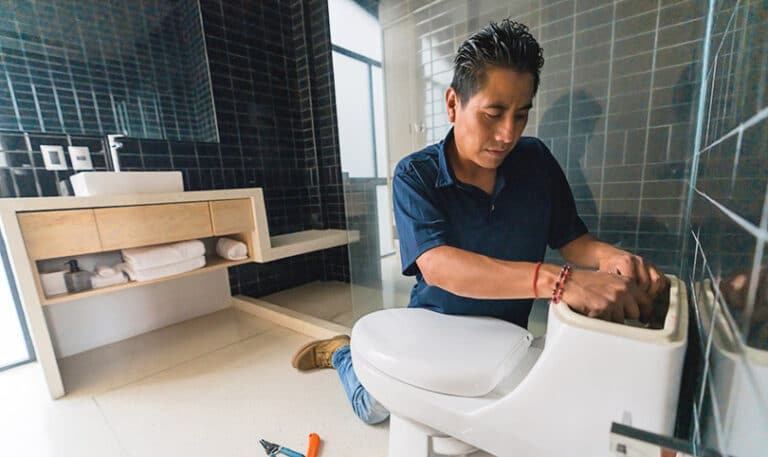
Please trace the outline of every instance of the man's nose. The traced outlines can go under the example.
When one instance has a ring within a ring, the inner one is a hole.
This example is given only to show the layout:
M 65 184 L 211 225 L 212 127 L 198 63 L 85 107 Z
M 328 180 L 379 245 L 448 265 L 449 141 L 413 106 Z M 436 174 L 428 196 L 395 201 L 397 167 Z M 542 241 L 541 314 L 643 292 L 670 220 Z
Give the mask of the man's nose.
M 514 118 L 501 122 L 498 128 L 496 134 L 496 141 L 506 144 L 510 144 L 514 141 L 515 131 L 515 122 Z

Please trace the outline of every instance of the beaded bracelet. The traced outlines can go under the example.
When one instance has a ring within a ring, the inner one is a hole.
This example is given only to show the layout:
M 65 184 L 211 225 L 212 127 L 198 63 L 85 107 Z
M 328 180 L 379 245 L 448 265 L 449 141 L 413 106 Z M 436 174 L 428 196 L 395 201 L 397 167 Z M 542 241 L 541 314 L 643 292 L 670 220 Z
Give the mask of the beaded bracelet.
M 561 270 L 557 281 L 552 292 L 552 296 L 551 303 L 555 305 L 559 303 L 562 298 L 563 292 L 564 294 L 565 283 L 571 272 L 572 266 L 566 263 Z

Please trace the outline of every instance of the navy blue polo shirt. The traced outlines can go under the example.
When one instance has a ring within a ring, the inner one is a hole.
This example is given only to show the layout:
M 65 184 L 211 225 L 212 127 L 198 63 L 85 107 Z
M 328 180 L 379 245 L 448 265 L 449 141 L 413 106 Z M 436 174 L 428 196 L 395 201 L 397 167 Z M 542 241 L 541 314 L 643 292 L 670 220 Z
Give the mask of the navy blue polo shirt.
M 533 299 L 488 300 L 462 297 L 426 283 L 416 263 L 418 256 L 442 244 L 503 260 L 535 262 L 543 260 L 547 245 L 556 250 L 589 231 L 577 213 L 571 191 L 561 168 L 546 146 L 538 138 L 522 137 L 497 171 L 497 179 L 493 194 L 489 195 L 479 188 L 457 180 L 449 164 L 444 145 L 453 134 L 452 129 L 444 140 L 401 159 L 395 170 L 393 180 L 394 211 L 399 238 L 403 274 L 418 278 L 412 290 L 409 307 L 419 307 L 449 314 L 492 316 L 526 327 Z

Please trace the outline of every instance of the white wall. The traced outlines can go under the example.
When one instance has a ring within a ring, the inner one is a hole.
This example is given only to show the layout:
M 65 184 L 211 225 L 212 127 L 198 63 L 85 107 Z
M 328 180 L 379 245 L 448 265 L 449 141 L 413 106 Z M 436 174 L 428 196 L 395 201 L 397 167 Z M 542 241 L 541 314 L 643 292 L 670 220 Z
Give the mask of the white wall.
M 52 305 L 43 307 L 57 358 L 69 356 L 156 329 L 219 310 L 228 307 L 231 298 L 227 270 L 223 269 L 214 271 L 87 298 Z

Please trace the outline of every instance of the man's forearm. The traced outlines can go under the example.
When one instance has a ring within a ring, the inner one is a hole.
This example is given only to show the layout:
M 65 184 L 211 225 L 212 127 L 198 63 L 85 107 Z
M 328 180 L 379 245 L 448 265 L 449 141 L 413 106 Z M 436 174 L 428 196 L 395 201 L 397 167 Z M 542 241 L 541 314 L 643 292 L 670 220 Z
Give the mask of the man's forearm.
M 562 247 L 559 251 L 564 258 L 569 262 L 587 268 L 599 268 L 599 263 L 600 259 L 621 251 L 619 249 L 607 243 L 598 240 L 590 234 L 585 234 Z
M 462 297 L 482 299 L 509 299 L 534 297 L 533 282 L 535 263 L 506 261 L 447 246 L 440 246 L 425 253 L 416 261 L 428 285 L 436 286 Z M 539 296 L 546 297 L 553 287 L 559 273 L 559 266 L 545 264 L 540 267 L 537 282 L 537 289 Z

